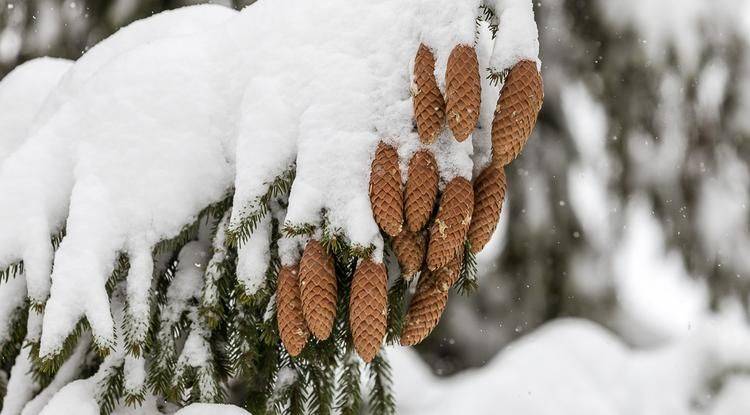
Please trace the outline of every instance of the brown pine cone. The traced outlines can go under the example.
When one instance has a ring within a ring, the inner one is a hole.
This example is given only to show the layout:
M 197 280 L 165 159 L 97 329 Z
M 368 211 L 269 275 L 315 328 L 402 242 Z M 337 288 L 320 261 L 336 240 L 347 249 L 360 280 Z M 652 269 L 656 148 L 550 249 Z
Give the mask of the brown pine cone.
M 400 343 L 405 346 L 416 345 L 426 338 L 437 325 L 447 303 L 449 290 L 459 277 L 464 254 L 459 254 L 445 267 L 433 272 L 425 269 L 421 274 L 416 291 L 411 300 L 405 320 L 404 329 L 401 336 Z
M 283 344 L 288 353 L 292 356 L 297 356 L 303 349 L 309 336 L 309 332 L 305 323 L 300 296 L 299 280 L 297 267 L 282 267 L 279 272 L 278 278 L 276 302 L 277 306 L 277 320 L 280 336 Z
M 435 270 L 448 264 L 463 248 L 465 239 L 472 217 L 474 199 L 472 186 L 470 182 L 462 177 L 458 177 L 449 182 L 443 194 L 439 209 L 431 229 L 427 257 L 427 265 L 430 270 Z
M 522 61 L 515 65 L 511 70 L 501 91 L 495 112 L 492 129 L 493 161 L 500 166 L 506 165 L 516 158 L 525 145 L 536 123 L 537 117 L 543 103 L 543 86 L 541 76 L 534 61 Z
M 479 118 L 481 101 L 481 84 L 478 61 L 475 48 L 465 45 L 458 45 L 452 50 L 447 64 L 446 81 L 446 100 L 447 122 L 454 135 L 455 139 L 460 142 L 466 140 L 476 127 Z
M 432 213 L 437 196 L 439 178 L 436 161 L 430 152 L 422 150 L 416 153 L 410 161 L 405 192 L 405 212 L 407 227 L 412 232 L 416 232 L 422 229 L 427 223 Z
M 399 263 L 401 267 L 402 274 L 405 279 L 409 280 L 421 269 L 425 254 L 425 248 L 426 242 L 424 237 L 421 232 L 413 233 L 406 230 L 393 239 L 393 247 Z
M 475 182 L 474 187 L 474 209 L 467 237 L 470 243 L 472 252 L 475 254 L 481 252 L 490 239 L 497 226 L 506 192 L 506 179 L 504 168 L 490 165 L 479 176 Z
M 300 289 L 303 314 L 308 327 L 314 336 L 320 340 L 325 340 L 330 336 L 336 312 L 337 285 L 333 259 L 325 250 L 318 240 L 310 240 L 305 249 L 300 264 Z
M 420 140 L 425 144 L 429 144 L 433 142 L 442 130 L 445 116 L 445 103 L 441 92 L 436 82 L 434 73 L 435 69 L 435 59 L 433 54 L 427 46 L 421 44 L 416 55 L 414 69 L 414 80 L 413 101 L 414 115 Z
M 375 219 L 379 226 L 390 236 L 396 236 L 401 232 L 403 225 L 403 195 L 401 187 L 401 178 L 397 151 L 392 147 L 380 142 L 371 167 L 370 184 L 369 189 L 372 208 Z
M 349 317 L 355 349 L 362 359 L 366 362 L 370 362 L 377 354 L 381 347 L 386 332 L 387 322 L 387 273 L 384 265 L 375 263 L 370 260 L 363 260 L 358 266 L 353 279 L 351 291 Z

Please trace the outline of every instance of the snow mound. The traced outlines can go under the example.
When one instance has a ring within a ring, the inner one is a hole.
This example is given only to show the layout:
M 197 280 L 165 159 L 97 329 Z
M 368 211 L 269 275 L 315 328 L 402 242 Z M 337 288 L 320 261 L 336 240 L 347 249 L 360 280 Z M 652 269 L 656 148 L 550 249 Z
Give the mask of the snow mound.
M 696 325 L 693 332 L 671 343 L 652 350 L 631 350 L 612 333 L 589 321 L 572 319 L 556 320 L 511 344 L 497 357 L 483 368 L 465 372 L 448 379 L 436 379 L 410 350 L 395 348 L 388 351 L 394 370 L 395 387 L 400 413 L 417 414 L 452 414 L 457 413 L 494 414 L 501 408 L 506 413 L 543 415 L 614 414 L 693 414 L 695 398 L 704 396 L 707 382 L 731 369 L 748 368 L 750 360 L 750 333 L 740 318 L 705 318 Z M 715 405 L 724 413 L 729 413 L 730 405 L 746 404 L 746 400 L 723 396 Z M 729 394 L 736 390 L 747 390 L 734 385 L 723 392 Z

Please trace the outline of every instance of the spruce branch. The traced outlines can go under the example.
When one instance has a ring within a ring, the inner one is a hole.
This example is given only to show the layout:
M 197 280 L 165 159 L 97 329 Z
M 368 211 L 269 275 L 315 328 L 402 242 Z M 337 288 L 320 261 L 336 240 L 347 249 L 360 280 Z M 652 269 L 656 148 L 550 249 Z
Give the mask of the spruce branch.
M 282 231 L 283 235 L 290 238 L 302 236 L 306 237 L 310 237 L 316 232 L 317 226 L 313 224 L 305 223 L 307 224 L 298 224 L 284 223 Z
M 472 251 L 470 243 L 467 241 L 464 247 L 464 260 L 459 277 L 455 284 L 455 288 L 460 295 L 470 295 L 478 289 L 478 284 L 477 275 L 478 271 L 477 266 L 476 256 Z
M 388 344 L 398 344 L 405 322 L 406 312 L 406 294 L 409 283 L 403 277 L 399 277 L 390 288 L 388 292 L 388 308 L 386 340 Z
M 489 29 L 492 35 L 492 39 L 496 38 L 499 28 L 498 19 L 494 9 L 487 5 L 480 5 L 479 10 L 479 15 L 476 19 L 477 31 L 477 36 L 478 38 L 479 24 L 482 22 L 487 22 L 489 26 Z
M 9 326 L 8 339 L 4 342 L 0 344 L 0 367 L 6 366 L 20 351 L 27 332 L 27 322 L 29 311 L 29 305 L 27 300 L 22 306 L 17 308 L 12 314 L 12 321 Z
M 376 415 L 389 415 L 395 413 L 395 403 L 392 392 L 392 377 L 390 365 L 380 352 L 368 366 L 371 385 L 369 394 L 368 405 L 370 412 Z
M 13 263 L 12 263 L 5 268 L 0 270 L 0 283 L 4 283 L 11 279 L 16 277 L 24 272 L 24 266 L 23 261 L 18 261 Z M 61 229 L 50 237 L 52 248 L 56 251 L 65 235 L 65 227 L 62 227 Z
M 96 374 L 102 377 L 98 382 L 95 397 L 100 409 L 100 415 L 110 415 L 118 405 L 120 399 L 123 395 L 124 389 L 124 372 L 123 363 L 121 362 L 118 364 L 100 368 L 100 373 Z
M 307 370 L 311 390 L 308 400 L 308 405 L 309 413 L 320 415 L 326 415 L 332 412 L 334 401 L 334 372 L 336 365 L 316 364 L 309 364 Z
M 227 233 L 227 240 L 230 245 L 235 246 L 240 246 L 248 240 L 260 222 L 270 212 L 270 204 L 274 199 L 284 197 L 288 195 L 295 177 L 296 169 L 293 164 L 268 184 L 268 188 L 266 192 L 251 203 L 244 207 L 239 220 L 230 226 Z
M 0 283 L 5 283 L 9 280 L 23 273 L 24 267 L 23 261 L 19 261 L 9 265 L 4 269 L 0 270 Z
M 41 357 L 39 356 L 40 344 L 38 341 L 32 341 L 26 346 L 30 348 L 33 377 L 40 385 L 47 385 L 52 380 L 64 362 L 68 360 L 73 353 L 83 333 L 90 329 L 87 320 L 81 319 L 64 341 L 60 349 L 51 354 Z M 101 357 L 104 352 L 101 350 L 101 346 L 97 347 L 96 338 L 93 347 Z
M 360 383 L 361 378 L 360 361 L 354 352 L 352 348 L 349 348 L 344 356 L 341 365 L 341 371 L 337 380 L 338 389 L 336 395 L 336 402 L 335 406 L 336 412 L 342 415 L 356 415 L 361 412 L 362 404 L 361 386 Z

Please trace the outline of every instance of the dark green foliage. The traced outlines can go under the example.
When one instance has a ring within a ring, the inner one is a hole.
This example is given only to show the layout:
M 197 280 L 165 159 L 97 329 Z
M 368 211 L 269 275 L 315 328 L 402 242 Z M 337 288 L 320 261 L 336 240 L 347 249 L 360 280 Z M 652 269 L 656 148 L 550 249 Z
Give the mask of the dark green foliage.
M 100 408 L 100 415 L 108 415 L 113 412 L 123 395 L 124 389 L 124 374 L 123 363 L 103 369 L 102 378 L 98 381 L 96 399 Z
M 395 414 L 395 402 L 391 392 L 392 380 L 392 375 L 390 366 L 381 353 L 376 356 L 368 366 L 371 388 L 368 399 L 368 407 L 371 413 L 375 415 Z
M 361 362 L 350 347 L 344 356 L 341 363 L 342 369 L 337 380 L 338 388 L 336 398 L 336 411 L 342 415 L 356 415 L 360 413 L 362 406 L 362 399 L 360 383 L 361 375 L 360 366 Z
M 399 340 L 405 323 L 406 311 L 406 293 L 410 284 L 400 276 L 397 281 L 390 287 L 388 294 L 388 313 L 386 338 L 387 344 L 397 344 Z
M 29 342 L 25 347 L 30 347 L 30 354 L 32 370 L 32 375 L 35 381 L 44 387 L 52 381 L 62 365 L 68 360 L 75 350 L 82 335 L 90 328 L 88 322 L 82 318 L 64 341 L 61 348 L 57 353 L 43 357 L 39 357 L 39 349 L 40 345 L 38 341 Z M 108 349 L 96 344 L 96 338 L 92 347 L 98 355 L 103 357 L 107 353 Z
M 9 335 L 9 340 L 2 344 L 0 344 L 0 367 L 7 365 L 19 352 L 22 346 L 27 330 L 27 322 L 29 310 L 28 302 L 19 307 L 13 315 L 13 321 L 10 325 Z

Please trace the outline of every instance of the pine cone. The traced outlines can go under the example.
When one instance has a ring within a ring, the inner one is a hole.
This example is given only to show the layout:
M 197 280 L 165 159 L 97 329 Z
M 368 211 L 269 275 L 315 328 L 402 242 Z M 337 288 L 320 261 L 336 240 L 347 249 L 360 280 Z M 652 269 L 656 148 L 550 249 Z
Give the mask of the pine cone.
M 305 249 L 300 264 L 300 289 L 303 315 L 310 330 L 317 339 L 324 340 L 330 336 L 336 311 L 337 285 L 333 259 L 325 250 L 318 240 L 310 240 Z
M 479 118 L 481 101 L 481 83 L 477 56 L 474 48 L 466 45 L 458 45 L 452 50 L 447 64 L 446 81 L 446 100 L 447 122 L 457 141 L 461 142 L 467 139 L 476 127 Z
M 384 265 L 375 263 L 370 260 L 363 260 L 358 266 L 353 279 L 350 300 L 350 313 L 349 317 L 355 349 L 365 362 L 370 362 L 376 355 L 380 349 L 386 332 L 387 322 L 387 273 Z
M 401 186 L 401 177 L 397 152 L 393 147 L 380 143 L 371 166 L 370 185 L 369 189 L 372 208 L 375 219 L 379 226 L 390 236 L 396 236 L 401 232 L 403 225 L 403 196 Z
M 300 297 L 300 292 L 298 272 L 297 267 L 282 267 L 279 271 L 276 302 L 277 302 L 277 319 L 280 336 L 283 344 L 288 353 L 292 356 L 297 356 L 303 349 L 307 341 L 309 334 L 302 311 L 302 305 Z
M 439 178 L 436 161 L 430 152 L 422 150 L 416 153 L 410 161 L 409 165 L 408 178 L 405 191 L 405 212 L 407 227 L 412 232 L 416 232 L 422 229 L 427 223 L 432 213 L 437 196 Z
M 474 209 L 472 217 L 472 221 L 468 233 L 468 238 L 473 253 L 479 253 L 489 241 L 498 223 L 506 191 L 506 177 L 503 167 L 489 166 L 479 176 L 475 182 L 474 187 Z
M 493 161 L 500 166 L 505 166 L 516 158 L 525 145 L 535 125 L 537 117 L 543 103 L 543 88 L 541 76 L 535 63 L 530 61 L 522 61 L 515 65 L 511 70 L 502 89 L 496 108 L 492 129 Z
M 430 239 L 428 247 L 427 263 L 429 270 L 435 270 L 448 264 L 462 249 L 471 220 L 473 209 L 473 190 L 470 182 L 464 178 L 458 177 L 449 182 L 443 194 L 440 206 L 434 222 L 431 228 Z
M 408 281 L 421 269 L 425 254 L 425 239 L 421 232 L 416 233 L 410 232 L 406 230 L 393 239 L 393 247 L 400 265 L 403 277 Z
M 414 80 L 415 88 L 413 91 L 413 101 L 414 115 L 420 140 L 426 144 L 430 144 L 436 139 L 443 127 L 445 115 L 445 103 L 441 92 L 436 82 L 434 73 L 435 69 L 435 60 L 434 56 L 428 47 L 423 44 L 421 44 L 416 55 L 414 69 Z
M 464 254 L 459 254 L 445 267 L 433 272 L 426 270 L 421 274 L 415 294 L 411 300 L 405 320 L 404 329 L 401 336 L 400 343 L 405 346 L 416 345 L 426 338 L 438 323 L 447 303 L 449 290 L 459 277 Z

